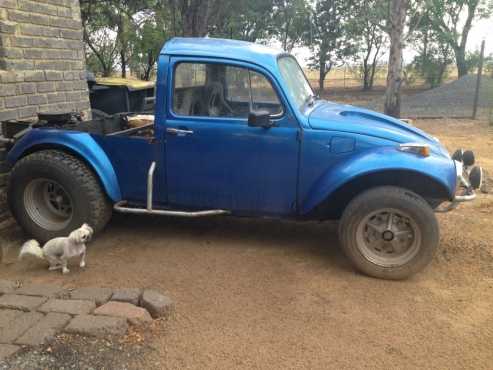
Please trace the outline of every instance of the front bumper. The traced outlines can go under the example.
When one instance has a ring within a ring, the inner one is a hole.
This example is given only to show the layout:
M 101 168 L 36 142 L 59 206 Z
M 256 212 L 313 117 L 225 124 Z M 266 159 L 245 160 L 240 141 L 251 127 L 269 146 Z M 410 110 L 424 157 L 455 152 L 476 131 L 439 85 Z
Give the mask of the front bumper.
M 474 200 L 477 196 L 475 190 L 481 187 L 483 174 L 481 167 L 472 167 L 473 162 L 470 166 L 464 165 L 463 161 L 454 160 L 457 176 L 457 189 L 453 200 L 448 204 L 446 206 L 435 209 L 435 212 L 448 212 L 456 208 L 461 203 Z M 473 174 L 473 178 L 471 181 L 471 174 Z

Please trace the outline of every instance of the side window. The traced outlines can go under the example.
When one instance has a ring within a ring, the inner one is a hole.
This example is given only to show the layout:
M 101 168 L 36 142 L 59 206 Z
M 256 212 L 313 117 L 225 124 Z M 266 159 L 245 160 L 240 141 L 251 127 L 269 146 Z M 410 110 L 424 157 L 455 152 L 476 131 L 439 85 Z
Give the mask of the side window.
M 177 64 L 174 74 L 173 110 L 176 114 L 186 116 L 200 116 L 246 118 L 251 110 L 267 110 L 273 115 L 282 113 L 282 106 L 275 91 L 269 81 L 262 75 L 249 69 L 221 64 L 191 63 L 187 62 Z
M 276 115 L 282 113 L 282 107 L 276 92 L 269 81 L 262 75 L 254 71 L 250 71 L 251 86 L 252 98 L 252 104 L 253 110 L 268 110 L 271 115 Z
M 206 65 L 199 63 L 181 63 L 176 66 L 174 77 L 173 109 L 176 114 L 188 116 L 191 115 L 199 115 L 198 106 L 193 107 L 194 97 L 197 98 L 205 86 L 206 70 Z

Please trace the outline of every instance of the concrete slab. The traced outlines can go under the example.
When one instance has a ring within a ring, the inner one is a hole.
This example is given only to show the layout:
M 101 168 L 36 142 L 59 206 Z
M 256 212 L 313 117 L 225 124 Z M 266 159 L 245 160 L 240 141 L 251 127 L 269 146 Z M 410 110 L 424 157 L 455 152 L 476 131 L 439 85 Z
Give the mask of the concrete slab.
M 172 313 L 174 309 L 174 305 L 173 301 L 169 298 L 156 291 L 152 290 L 145 290 L 143 294 L 141 299 L 141 303 L 142 307 L 146 308 L 149 312 L 153 318 L 164 317 L 168 317 Z
M 142 290 L 137 288 L 122 288 L 120 289 L 116 289 L 113 294 L 111 298 L 112 301 L 126 302 L 131 304 L 138 305 L 142 294 Z
M 64 313 L 72 315 L 88 314 L 92 312 L 96 307 L 95 301 L 81 300 L 71 300 L 55 299 L 51 299 L 38 308 L 39 312 L 49 313 L 51 312 Z
M 0 295 L 8 293 L 12 293 L 16 288 L 16 283 L 12 281 L 6 280 L 0 280 Z
M 111 301 L 98 308 L 94 311 L 94 315 L 102 315 L 125 318 L 130 324 L 135 325 L 140 325 L 152 321 L 152 318 L 148 311 L 142 307 L 138 307 L 130 303 L 113 301 Z
M 96 305 L 99 306 L 104 304 L 109 301 L 113 293 L 113 290 L 109 288 L 87 287 L 79 288 L 73 291 L 70 295 L 72 299 L 83 300 L 90 300 L 95 301 Z
M 0 343 L 5 344 L 12 343 L 29 329 L 42 319 L 44 315 L 38 312 L 20 312 L 20 315 L 15 316 L 14 319 L 9 322 L 5 322 L 5 319 L 0 319 L 4 325 L 0 328 Z M 3 314 L 4 310 L 0 311 L 0 316 Z
M 16 291 L 16 294 L 22 295 L 37 296 L 42 296 L 50 298 L 55 298 L 64 292 L 64 288 L 60 286 L 56 285 L 48 284 L 28 284 L 23 286 Z
M 65 332 L 90 336 L 103 337 L 110 335 L 121 335 L 125 334 L 128 328 L 127 322 L 124 318 L 104 316 L 84 315 L 79 315 L 72 319 L 64 330 Z
M 42 344 L 43 343 L 54 337 L 57 332 L 64 328 L 71 318 L 71 316 L 67 314 L 55 313 L 49 313 L 44 317 L 37 323 L 29 329 L 21 336 L 15 341 L 16 344 L 29 345 L 33 346 Z
M 6 294 L 0 297 L 0 309 L 2 308 L 11 309 L 15 309 L 25 311 L 30 311 L 34 310 L 47 301 L 47 297 L 38 297 L 21 295 L 13 294 Z
M 16 353 L 20 348 L 20 347 L 15 345 L 9 344 L 0 344 L 0 363 L 8 357 Z

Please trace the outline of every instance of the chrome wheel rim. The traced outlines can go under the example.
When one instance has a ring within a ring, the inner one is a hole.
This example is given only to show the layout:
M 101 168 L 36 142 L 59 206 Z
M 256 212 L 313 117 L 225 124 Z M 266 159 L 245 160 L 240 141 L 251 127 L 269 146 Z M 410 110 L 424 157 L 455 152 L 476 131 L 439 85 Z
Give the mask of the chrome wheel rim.
M 400 210 L 388 208 L 379 210 L 371 213 L 364 217 L 357 227 L 356 238 L 357 246 L 361 254 L 369 261 L 377 265 L 384 267 L 392 267 L 404 265 L 413 259 L 419 251 L 422 238 L 421 232 L 417 224 L 409 214 Z
M 23 198 L 25 210 L 32 221 L 45 230 L 54 231 L 60 231 L 67 227 L 73 216 L 73 203 L 69 194 L 58 182 L 47 179 L 35 179 L 30 182 L 25 189 Z

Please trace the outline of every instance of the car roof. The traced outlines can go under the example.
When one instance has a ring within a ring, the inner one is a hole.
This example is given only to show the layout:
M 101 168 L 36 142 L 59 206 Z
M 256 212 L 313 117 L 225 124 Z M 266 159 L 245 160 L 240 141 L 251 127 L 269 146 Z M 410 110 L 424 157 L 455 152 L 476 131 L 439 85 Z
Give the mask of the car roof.
M 250 62 L 266 66 L 273 67 L 276 65 L 278 56 L 284 53 L 282 50 L 269 47 L 259 44 L 243 41 L 227 39 L 211 38 L 187 38 L 175 37 L 166 42 L 161 51 L 161 54 L 187 56 L 215 57 L 233 59 Z

